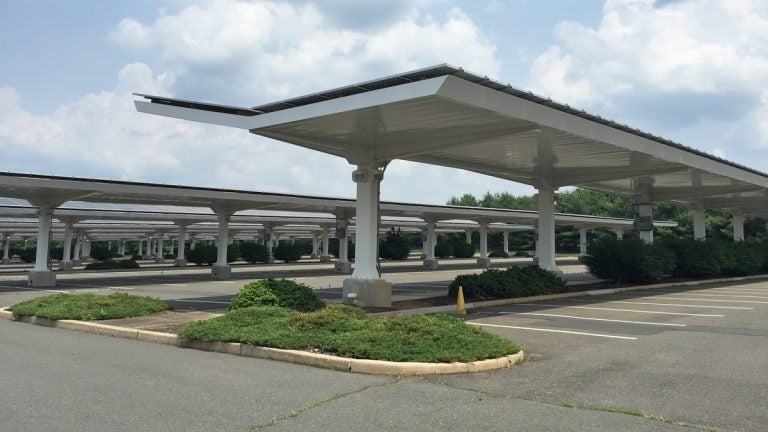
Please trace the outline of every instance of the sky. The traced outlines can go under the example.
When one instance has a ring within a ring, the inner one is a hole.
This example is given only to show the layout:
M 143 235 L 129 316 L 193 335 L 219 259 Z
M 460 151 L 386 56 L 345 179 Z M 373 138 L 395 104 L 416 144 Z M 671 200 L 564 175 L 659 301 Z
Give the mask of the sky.
M 247 0 L 136 0 L 119 2 L 95 0 L 0 0 L 0 171 L 20 172 L 332 196 L 354 197 L 353 168 L 345 160 L 237 130 L 141 114 L 134 109 L 135 92 L 241 106 L 252 106 L 444 63 L 463 68 L 768 173 L 768 0 L 381 0 L 269 1 Z M 437 204 L 467 193 L 481 195 L 487 192 L 534 193 L 528 186 L 454 169 L 394 160 L 386 170 L 381 199 Z

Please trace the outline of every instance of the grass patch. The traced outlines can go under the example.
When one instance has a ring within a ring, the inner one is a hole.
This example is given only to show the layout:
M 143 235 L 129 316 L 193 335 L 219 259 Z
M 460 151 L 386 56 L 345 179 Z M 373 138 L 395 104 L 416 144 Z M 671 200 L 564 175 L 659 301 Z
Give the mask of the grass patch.
M 498 357 L 519 352 L 521 348 L 505 339 L 446 315 L 423 315 L 394 318 L 370 318 L 359 308 L 343 305 L 332 305 L 317 311 L 304 313 L 273 306 L 260 306 L 234 310 L 224 316 L 205 321 L 192 322 L 180 330 L 179 336 L 183 338 L 210 341 L 237 342 L 276 348 L 302 350 L 313 350 L 345 357 L 394 361 L 437 362 L 466 362 Z
M 54 320 L 66 319 L 90 321 L 95 320 L 113 319 L 147 315 L 167 309 L 168 305 L 164 302 L 153 298 L 136 296 L 123 293 L 114 293 L 108 296 L 89 294 L 56 294 L 37 298 L 15 304 L 9 308 L 15 316 L 33 316 L 46 318 Z

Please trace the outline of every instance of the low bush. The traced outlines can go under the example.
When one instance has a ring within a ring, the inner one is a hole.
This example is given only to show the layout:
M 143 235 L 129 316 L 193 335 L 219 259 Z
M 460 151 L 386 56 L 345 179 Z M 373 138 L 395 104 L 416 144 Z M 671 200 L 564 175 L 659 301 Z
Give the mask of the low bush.
M 98 261 L 106 261 L 111 259 L 117 257 L 118 254 L 116 252 L 109 249 L 107 244 L 102 242 L 98 243 L 94 242 L 91 247 L 90 256 Z
M 324 307 L 324 303 L 309 286 L 289 280 L 268 278 L 250 283 L 245 285 L 232 300 L 230 310 L 239 309 L 254 306 L 279 306 L 303 312 L 318 310 Z
M 671 274 L 675 269 L 675 255 L 671 250 L 662 244 L 648 244 L 638 238 L 628 238 L 621 241 L 611 237 L 604 237 L 593 242 L 588 248 L 588 254 L 583 259 L 584 263 L 595 277 L 608 280 L 617 283 L 648 283 L 658 281 L 662 276 Z
M 284 242 L 280 242 L 273 250 L 273 255 L 275 259 L 283 261 L 287 263 L 291 262 L 295 262 L 301 259 L 302 255 L 300 246 L 286 241 Z
M 741 276 L 754 275 L 766 270 L 766 252 L 764 249 L 765 245 L 758 243 L 750 243 L 742 241 L 734 243 L 719 242 L 723 261 L 721 267 L 723 276 Z
M 452 244 L 453 252 L 453 256 L 456 258 L 469 258 L 474 257 L 476 251 L 473 245 L 467 243 L 463 241 L 457 241 Z
M 494 250 L 490 252 L 488 256 L 491 258 L 509 258 L 509 254 L 505 252 L 502 250 Z
M 34 316 L 57 320 L 65 319 L 86 320 L 94 320 L 113 319 L 147 315 L 167 309 L 168 305 L 160 300 L 147 297 L 134 296 L 124 293 L 113 293 L 108 296 L 89 294 L 57 294 L 40 297 L 13 305 L 9 308 L 15 316 Z
M 505 270 L 493 269 L 486 270 L 479 274 L 458 275 L 449 287 L 449 297 L 455 297 L 458 293 L 458 287 L 462 286 L 465 297 L 481 300 L 533 296 L 538 295 L 561 293 L 566 292 L 566 281 L 555 274 L 537 267 L 512 267 Z
M 165 253 L 164 255 L 163 253 L 163 258 L 166 259 L 175 259 L 176 257 L 176 255 L 171 253 Z
M 339 238 L 333 238 L 329 240 L 329 251 L 331 256 L 338 258 L 339 256 Z M 348 239 L 348 256 L 351 260 L 355 255 L 355 242 Z
M 267 262 L 269 257 L 268 248 L 263 244 L 255 242 L 245 242 L 240 244 L 240 254 L 242 259 L 248 263 Z
M 399 260 L 403 260 L 407 259 L 410 252 L 410 247 L 407 238 L 401 233 L 399 229 L 392 228 L 385 236 L 385 238 L 379 243 L 379 255 L 382 259 Z
M 449 241 L 445 240 L 439 237 L 435 247 L 435 256 L 438 258 L 448 258 L 454 255 L 454 251 L 453 244 Z
M 27 248 L 23 249 L 20 249 L 16 252 L 21 260 L 26 263 L 34 263 L 36 260 L 36 248 Z
M 311 349 L 346 357 L 393 361 L 438 362 L 466 362 L 498 357 L 518 352 L 521 348 L 505 339 L 446 315 L 419 315 L 396 318 L 370 318 L 356 307 L 345 305 L 332 305 L 315 312 L 303 313 L 272 306 L 253 307 L 235 310 L 221 317 L 187 324 L 179 333 L 181 338 L 212 341 L 237 342 L 284 349 L 306 350 Z
M 722 267 L 724 255 L 719 242 L 712 241 L 708 242 L 689 239 L 670 239 L 663 242 L 666 247 L 675 255 L 675 265 L 672 274 L 678 277 L 700 278 L 715 277 L 722 274 Z
M 215 263 L 218 258 L 218 248 L 216 245 L 208 244 L 200 244 L 194 249 L 187 254 L 187 260 L 198 265 L 210 265 Z M 227 262 L 229 263 L 237 261 L 240 257 L 240 253 L 239 244 L 233 243 L 227 246 Z
M 132 253 L 131 257 L 130 259 L 135 261 L 138 260 L 143 260 L 144 258 L 143 256 L 137 253 Z
M 95 262 L 88 264 L 83 268 L 86 270 L 104 270 L 127 269 L 133 269 L 140 268 L 140 265 L 136 261 L 132 260 L 120 260 L 116 261 L 110 260 Z
M 531 253 L 530 253 L 526 251 L 517 251 L 512 255 L 515 257 L 530 257 L 532 256 Z

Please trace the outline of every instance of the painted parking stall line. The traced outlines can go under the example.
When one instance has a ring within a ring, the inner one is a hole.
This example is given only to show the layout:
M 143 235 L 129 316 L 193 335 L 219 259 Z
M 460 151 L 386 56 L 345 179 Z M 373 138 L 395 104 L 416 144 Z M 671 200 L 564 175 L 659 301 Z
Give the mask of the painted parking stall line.
M 737 303 L 760 304 L 768 304 L 768 302 L 758 301 L 736 300 L 714 299 L 710 299 L 696 298 L 695 301 L 708 302 L 716 302 Z M 690 301 L 695 299 L 690 298 L 668 297 L 664 296 L 664 300 L 673 300 Z M 643 297 L 646 298 L 656 298 L 654 297 Z
M 727 306 L 703 305 L 682 304 L 664 303 L 646 302 L 624 301 L 607 301 L 605 303 L 631 304 L 675 307 L 698 308 L 723 309 L 734 310 L 755 310 L 751 307 Z M 594 300 L 590 300 L 570 299 L 569 301 L 594 303 Z
M 492 324 L 472 322 L 467 322 L 467 324 L 478 326 L 510 329 L 534 331 L 557 333 L 596 337 L 617 339 L 626 340 L 638 340 L 637 337 L 622 336 L 599 333 L 583 332 L 564 330 L 542 328 L 519 326 L 513 326 Z
M 686 324 L 672 323 L 664 323 L 640 321 L 624 320 L 602 318 L 590 317 L 585 317 L 569 315 L 545 313 L 533 312 L 494 312 L 498 314 L 513 315 L 536 316 L 560 318 L 593 321 L 610 322 L 628 324 L 661 326 L 680 327 L 686 327 Z
M 679 316 L 717 317 L 722 317 L 725 315 L 717 314 L 707 314 L 685 313 L 670 312 L 629 309 L 612 308 L 568 305 L 554 304 L 530 303 L 522 303 L 515 306 L 537 306 L 552 307 L 578 309 L 599 310 L 625 312 L 630 312 L 650 314 L 672 315 Z

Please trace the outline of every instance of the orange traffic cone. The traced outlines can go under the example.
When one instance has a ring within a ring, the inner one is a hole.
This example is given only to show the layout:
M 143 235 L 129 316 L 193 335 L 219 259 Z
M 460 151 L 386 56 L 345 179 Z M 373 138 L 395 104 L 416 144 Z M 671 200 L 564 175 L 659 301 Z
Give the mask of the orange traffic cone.
M 464 297 L 463 292 L 463 287 L 459 285 L 457 303 L 456 307 L 456 311 L 457 315 L 466 315 L 466 309 Z

